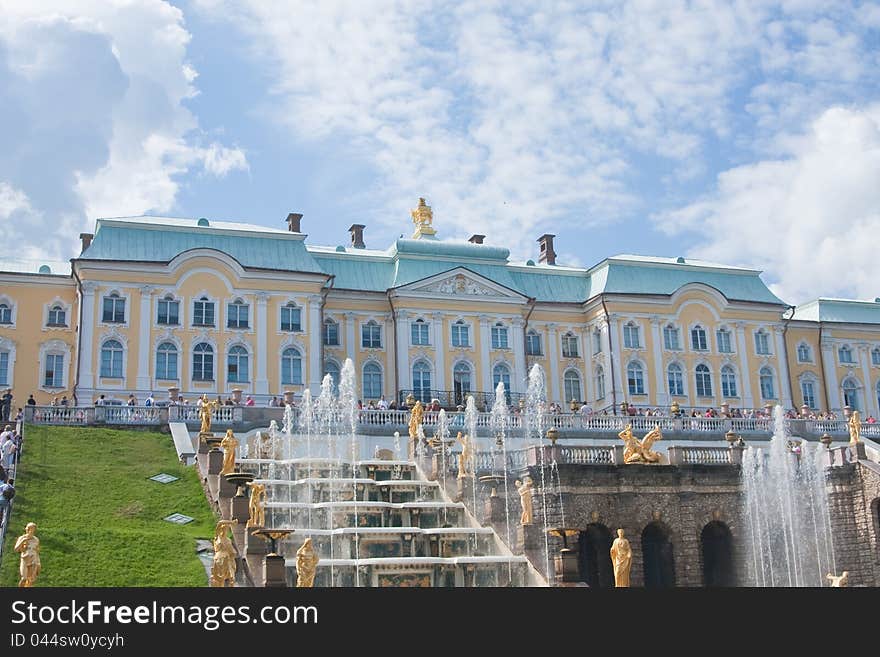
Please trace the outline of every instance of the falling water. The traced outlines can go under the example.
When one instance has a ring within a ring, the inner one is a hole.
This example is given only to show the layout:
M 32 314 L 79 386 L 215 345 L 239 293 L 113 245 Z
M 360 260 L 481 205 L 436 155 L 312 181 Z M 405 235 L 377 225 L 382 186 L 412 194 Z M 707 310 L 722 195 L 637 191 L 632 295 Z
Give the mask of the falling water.
M 447 485 L 447 443 L 449 436 L 449 428 L 448 421 L 445 409 L 441 409 L 438 414 L 437 434 L 436 435 L 440 442 L 439 446 L 440 450 L 441 460 L 440 458 L 443 486 L 443 490 L 448 490 Z M 448 508 L 444 506 L 444 526 L 448 524 Z
M 314 404 L 313 404 L 310 390 L 304 389 L 302 396 L 302 407 L 300 411 L 300 431 L 305 434 L 306 442 L 307 486 L 306 485 L 308 508 L 308 528 L 312 529 L 312 517 L 311 515 L 313 499 L 311 459 L 312 459 L 312 437 L 314 421 Z
M 326 435 L 328 448 L 329 476 L 329 528 L 331 532 L 328 542 L 331 562 L 330 575 L 330 585 L 334 586 L 335 569 L 333 565 L 334 553 L 334 543 L 332 531 L 334 527 L 334 516 L 335 510 L 334 503 L 338 501 L 336 489 L 337 471 L 335 460 L 336 456 L 336 447 L 334 439 L 334 422 L 336 402 L 333 395 L 333 383 L 332 376 L 328 373 L 323 377 L 320 394 L 315 404 L 316 408 L 316 417 L 319 430 L 319 434 Z
M 544 529 L 545 563 L 545 576 L 550 577 L 548 522 L 546 499 L 546 481 L 544 457 L 544 426 L 546 405 L 544 372 L 537 362 L 529 371 L 527 395 L 526 400 L 526 413 L 525 422 L 526 440 L 534 439 L 534 445 L 540 456 L 539 462 L 541 474 L 541 499 Z
M 823 586 L 826 572 L 834 572 L 835 562 L 831 537 L 822 446 L 799 442 L 801 454 L 793 452 L 791 438 L 787 434 L 781 405 L 775 407 L 774 414 L 774 432 L 767 452 L 760 448 L 749 447 L 744 454 L 742 472 L 751 549 L 751 559 L 756 586 Z
M 476 476 L 477 466 L 476 460 L 477 448 L 477 424 L 478 414 L 475 401 L 473 395 L 468 395 L 465 408 L 464 422 L 472 457 L 470 475 L 472 500 L 474 517 L 478 518 L 478 512 Z M 475 552 L 477 545 L 477 538 L 475 533 L 473 536 L 473 546 Z M 462 485 L 462 496 L 465 497 L 465 485 Z
M 357 433 L 358 414 L 357 399 L 355 388 L 355 372 L 353 363 L 350 358 L 346 358 L 340 373 L 338 405 L 342 427 L 348 431 L 351 451 L 351 461 L 350 472 L 352 480 L 352 495 L 354 514 L 354 528 L 359 527 L 358 517 L 357 492 L 357 478 L 359 473 L 355 465 L 359 460 Z M 359 534 L 355 532 L 355 571 L 354 575 L 355 587 L 359 587 L 360 583 L 359 570 Z
M 506 391 L 503 381 L 499 381 L 495 393 L 495 397 L 491 411 L 491 427 L 500 439 L 501 443 L 504 491 L 505 525 L 507 537 L 507 544 L 512 550 L 513 544 L 511 533 L 511 528 L 509 502 L 509 484 L 507 450 L 507 433 L 510 426 L 510 414 L 506 400 Z M 508 581 L 512 581 L 512 564 L 508 562 Z M 477 417 L 474 413 L 474 423 Z

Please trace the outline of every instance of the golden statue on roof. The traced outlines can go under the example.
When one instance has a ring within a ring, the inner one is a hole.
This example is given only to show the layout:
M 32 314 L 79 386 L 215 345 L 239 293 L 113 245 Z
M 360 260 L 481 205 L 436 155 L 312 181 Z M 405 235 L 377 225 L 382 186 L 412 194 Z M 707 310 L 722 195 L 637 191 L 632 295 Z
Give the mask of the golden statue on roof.
M 427 205 L 425 199 L 420 197 L 418 207 L 415 209 L 411 210 L 411 216 L 416 228 L 413 238 L 418 239 L 424 236 L 435 236 L 436 230 L 432 228 L 433 214 L 431 207 Z

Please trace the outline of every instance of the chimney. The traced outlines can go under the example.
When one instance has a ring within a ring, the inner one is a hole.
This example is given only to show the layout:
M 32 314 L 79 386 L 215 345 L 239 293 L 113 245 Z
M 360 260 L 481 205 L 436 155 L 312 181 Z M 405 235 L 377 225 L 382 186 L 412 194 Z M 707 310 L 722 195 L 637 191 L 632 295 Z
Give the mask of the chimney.
M 86 251 L 89 247 L 95 235 L 91 233 L 81 233 L 79 236 L 82 242 L 81 253 Z
M 365 244 L 363 238 L 363 232 L 365 228 L 365 225 L 359 224 L 354 224 L 350 226 L 349 231 L 351 235 L 351 246 L 354 248 L 365 249 Z
M 289 213 L 286 220 L 288 224 L 288 229 L 290 232 L 301 233 L 301 228 L 300 223 L 303 215 L 299 213 Z
M 475 244 L 483 244 L 484 238 L 485 240 L 485 235 L 478 234 L 474 234 L 469 238 L 468 242 Z
M 544 234 L 537 240 L 540 244 L 539 261 L 541 263 L 545 263 L 549 265 L 556 265 L 556 254 L 553 247 L 553 238 L 556 236 L 552 234 Z

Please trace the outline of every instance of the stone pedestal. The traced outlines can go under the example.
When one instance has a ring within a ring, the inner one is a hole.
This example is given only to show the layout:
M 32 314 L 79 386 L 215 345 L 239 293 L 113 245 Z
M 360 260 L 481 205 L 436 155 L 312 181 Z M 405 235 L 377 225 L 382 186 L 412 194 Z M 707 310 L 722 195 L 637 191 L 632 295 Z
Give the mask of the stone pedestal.
M 285 560 L 284 557 L 276 554 L 268 554 L 264 560 L 263 587 L 287 587 Z
M 246 524 L 249 517 L 249 498 L 246 496 L 233 496 L 230 501 L 230 515 L 231 519 L 237 520 L 241 526 Z
M 247 527 L 245 533 L 245 551 L 247 555 L 265 555 L 268 551 L 268 542 L 259 536 L 253 534 L 252 532 L 262 528 L 258 527 Z
M 612 460 L 614 465 L 624 465 L 624 444 L 615 444 L 613 447 L 612 456 Z
M 285 405 L 289 405 L 295 403 L 295 391 L 285 390 L 283 394 L 284 396 L 284 401 Z
M 224 476 L 220 475 L 219 478 L 219 496 L 222 498 L 232 498 L 237 491 L 237 486 L 228 481 Z M 246 500 L 248 499 L 244 498 Z
M 490 523 L 502 523 L 505 519 L 505 511 L 504 498 L 497 496 L 489 496 L 485 501 L 485 513 L 487 518 Z
M 242 396 L 242 389 L 236 388 L 232 390 L 232 394 L 233 400 L 235 404 L 241 404 Z
M 743 455 L 746 447 L 742 446 L 732 445 L 730 448 L 730 463 L 734 465 L 742 465 Z
M 558 462 L 562 459 L 559 450 L 561 448 L 555 445 L 551 446 L 544 445 L 531 448 L 527 453 L 527 465 L 535 467 L 546 466 L 550 465 L 554 460 Z
M 217 448 L 214 448 L 208 451 L 208 475 L 219 475 L 222 468 L 224 456 L 223 451 Z
M 568 548 L 564 548 L 554 556 L 554 578 L 556 583 L 575 583 L 580 579 L 577 551 Z
M 214 434 L 210 432 L 200 432 L 198 438 L 199 436 L 198 445 L 198 454 L 207 454 L 209 451 L 209 446 L 205 439 L 208 438 L 213 438 Z
M 180 387 L 169 387 L 168 390 L 169 397 L 169 401 L 177 401 L 179 396 L 180 391 Z
M 867 459 L 865 445 L 862 441 L 857 443 L 850 443 L 849 446 L 851 450 L 853 460 L 863 460 Z
M 534 523 L 529 525 L 519 525 L 517 528 L 517 545 L 521 551 L 532 551 L 543 550 L 544 546 L 544 535 L 541 527 Z

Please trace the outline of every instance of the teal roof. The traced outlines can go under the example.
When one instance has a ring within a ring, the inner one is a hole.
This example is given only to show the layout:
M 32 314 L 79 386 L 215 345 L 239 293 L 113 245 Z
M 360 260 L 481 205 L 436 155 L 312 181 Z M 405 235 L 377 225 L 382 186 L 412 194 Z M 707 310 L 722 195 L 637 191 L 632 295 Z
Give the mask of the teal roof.
M 827 322 L 873 324 L 880 324 L 880 298 L 873 301 L 820 298 L 813 301 L 800 305 L 796 309 L 792 319 L 816 322 Z

